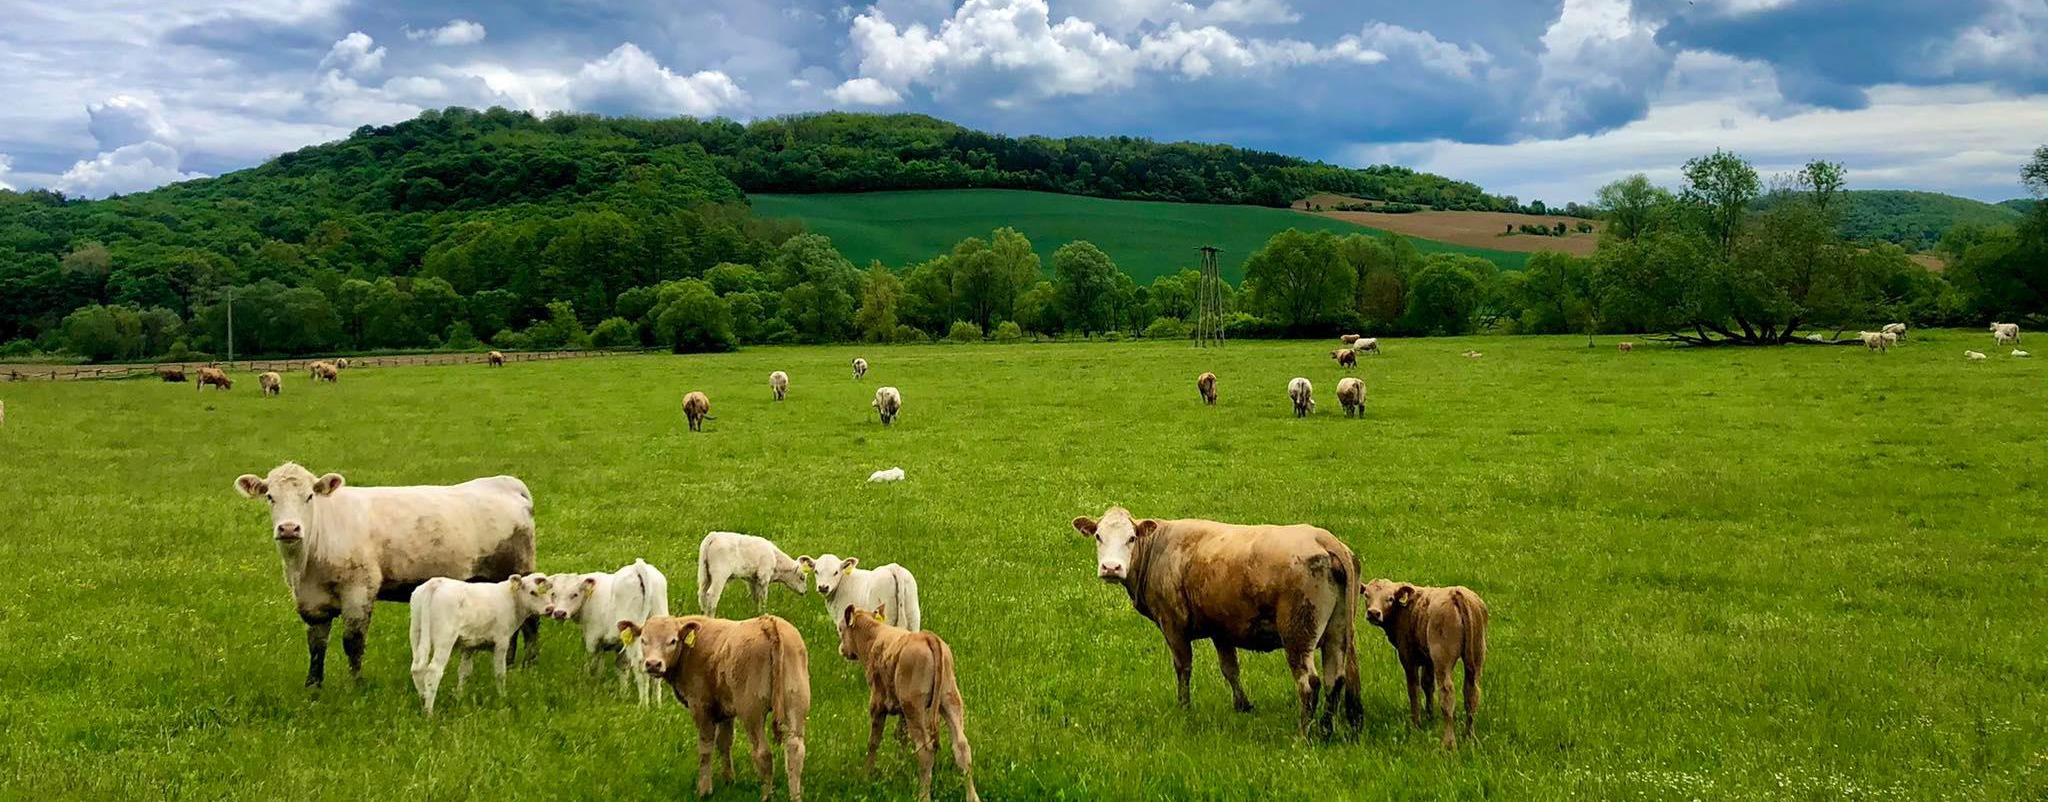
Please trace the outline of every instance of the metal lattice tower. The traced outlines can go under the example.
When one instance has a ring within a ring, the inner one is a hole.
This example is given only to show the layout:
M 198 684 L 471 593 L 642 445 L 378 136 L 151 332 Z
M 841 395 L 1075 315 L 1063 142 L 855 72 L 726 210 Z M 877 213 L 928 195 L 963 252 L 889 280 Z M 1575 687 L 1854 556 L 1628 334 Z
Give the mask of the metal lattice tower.
M 1224 342 L 1224 312 L 1223 287 L 1217 256 L 1220 252 L 1219 248 L 1206 245 L 1196 249 L 1201 253 L 1200 280 L 1197 290 L 1197 312 L 1196 335 L 1198 347 L 1222 346 Z

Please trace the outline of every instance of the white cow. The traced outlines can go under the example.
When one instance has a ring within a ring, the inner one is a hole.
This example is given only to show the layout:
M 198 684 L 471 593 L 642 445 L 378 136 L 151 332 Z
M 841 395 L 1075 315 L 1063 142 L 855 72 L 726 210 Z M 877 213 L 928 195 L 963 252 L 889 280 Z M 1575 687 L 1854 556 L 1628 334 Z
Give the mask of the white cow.
M 1312 399 L 1312 384 L 1306 377 L 1295 377 L 1288 384 L 1288 396 L 1292 402 L 1295 415 L 1299 418 L 1305 417 L 1314 410 L 1315 403 Z
M 868 479 L 868 483 L 879 483 L 898 482 L 904 480 L 906 475 L 903 469 L 899 467 L 894 467 L 890 469 L 875 471 Z
M 700 609 L 704 615 L 715 616 L 726 585 L 734 579 L 747 582 L 757 613 L 764 612 L 766 596 L 772 583 L 781 583 L 803 596 L 809 591 L 804 567 L 767 539 L 738 533 L 713 531 L 701 541 L 697 573 L 697 590 Z
M 886 426 L 890 425 L 899 413 L 903 398 L 897 388 L 884 386 L 876 391 L 875 398 L 871 405 L 879 414 L 881 423 Z
M 1965 353 L 1966 357 L 1971 361 L 1980 361 L 1988 359 L 1986 354 L 1972 350 L 1966 350 Z
M 2015 349 L 2011 352 L 2011 356 L 2018 358 L 2028 358 L 2031 356 L 2029 352 L 2019 349 Z
M 1897 336 L 1899 340 L 1903 341 L 1907 336 L 1908 326 L 1904 323 L 1892 323 L 1884 326 L 1881 330 L 1882 333 L 1893 334 Z
M 1353 342 L 1351 347 L 1354 352 L 1361 353 L 1365 353 L 1380 354 L 1379 342 L 1377 338 L 1362 338 Z
M 427 716 L 432 716 L 437 693 L 449 660 L 459 648 L 458 694 L 466 684 L 476 652 L 491 651 L 495 678 L 501 698 L 505 692 L 505 675 L 515 639 L 523 625 L 539 612 L 546 598 L 516 575 L 503 582 L 464 582 L 443 577 L 432 578 L 414 589 L 410 597 L 411 674 Z
M 857 557 L 840 558 L 828 553 L 815 558 L 804 556 L 796 558 L 806 569 L 815 574 L 818 590 L 826 605 L 828 617 L 838 625 L 844 621 L 847 610 L 854 607 L 870 611 L 885 605 L 890 624 L 912 631 L 921 630 L 921 610 L 916 582 L 912 574 L 902 566 L 892 563 L 873 570 L 859 569 Z
M 523 583 L 546 594 L 542 615 L 561 621 L 575 620 L 581 629 L 584 647 L 591 658 L 589 670 L 595 673 L 606 650 L 615 652 L 622 690 L 630 683 L 643 707 L 657 699 L 655 681 L 642 668 L 640 644 L 623 644 L 618 623 L 626 620 L 640 627 L 650 618 L 670 615 L 666 576 L 644 560 L 638 560 L 614 573 L 560 574 L 544 577 L 536 574 L 525 577 Z
M 1884 341 L 1887 348 L 1897 346 L 1899 339 L 1899 334 L 1891 332 L 1881 332 L 1880 336 Z
M 2020 330 L 2018 324 L 1993 322 L 1990 327 L 1990 331 L 1994 334 L 1995 344 L 1999 346 L 2015 345 L 2020 343 Z
M 863 358 L 854 358 L 852 362 L 853 375 L 855 379 L 863 378 L 869 367 L 868 362 Z
M 788 388 L 789 380 L 787 373 L 779 370 L 771 373 L 769 377 L 769 382 L 775 401 L 784 401 Z
M 1857 335 L 1868 351 L 1875 352 L 1884 352 L 1888 350 L 1888 344 L 1883 334 L 1874 332 L 1862 331 Z

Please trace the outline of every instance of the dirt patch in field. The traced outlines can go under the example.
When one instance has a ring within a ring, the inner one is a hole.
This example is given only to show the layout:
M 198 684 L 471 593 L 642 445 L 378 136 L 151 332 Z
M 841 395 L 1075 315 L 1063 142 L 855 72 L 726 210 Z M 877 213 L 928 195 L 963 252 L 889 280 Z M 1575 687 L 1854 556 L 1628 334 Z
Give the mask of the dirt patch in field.
M 1326 194 L 1311 197 L 1295 204 L 1295 210 L 1414 237 L 1464 246 L 1514 252 L 1558 251 L 1578 255 L 1589 255 L 1594 252 L 1602 222 L 1590 220 L 1595 230 L 1591 233 L 1579 233 L 1575 229 L 1582 219 L 1555 216 L 1463 211 L 1425 211 L 1400 214 L 1330 211 L 1332 207 L 1342 204 L 1381 204 L 1343 196 Z M 1519 233 L 1520 225 L 1555 226 L 1560 221 L 1568 227 L 1565 237 L 1543 236 Z M 1505 234 L 1509 229 L 1517 229 L 1515 234 Z

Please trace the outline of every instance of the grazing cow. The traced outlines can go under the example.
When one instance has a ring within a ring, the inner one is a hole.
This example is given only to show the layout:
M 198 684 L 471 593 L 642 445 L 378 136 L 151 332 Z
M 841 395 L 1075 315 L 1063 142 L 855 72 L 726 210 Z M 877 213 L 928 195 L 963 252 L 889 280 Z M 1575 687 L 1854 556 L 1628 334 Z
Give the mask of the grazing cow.
M 857 380 L 863 378 L 869 367 L 867 361 L 863 358 L 854 358 L 852 362 L 853 377 Z
M 347 370 L 351 365 L 351 361 L 347 358 L 342 358 L 335 360 L 334 365 L 340 370 Z
M 1216 389 L 1217 377 L 1213 372 L 1205 372 L 1198 377 L 1197 384 L 1198 391 L 1204 403 L 1211 406 L 1216 405 L 1217 399 Z
M 491 651 L 493 671 L 500 697 L 505 695 L 505 673 L 521 627 L 538 615 L 545 597 L 516 575 L 499 582 L 464 582 L 444 577 L 431 578 L 414 589 L 409 598 L 410 614 L 411 675 L 426 715 L 432 716 L 439 687 L 451 657 L 460 649 L 457 692 L 461 692 L 470 674 L 476 652 Z
M 1888 332 L 1881 332 L 1880 336 L 1884 341 L 1886 348 L 1895 347 L 1899 341 L 1899 337 L 1896 333 Z
M 258 378 L 262 396 L 276 396 L 281 395 L 281 377 L 279 373 L 273 371 L 260 374 Z
M 1313 411 L 1315 404 L 1312 398 L 1312 385 L 1309 380 L 1303 377 L 1296 377 L 1289 382 L 1288 392 L 1297 418 L 1304 418 Z
M 1355 369 L 1357 365 L 1357 354 L 1354 350 L 1348 348 L 1333 350 L 1330 355 L 1342 367 L 1348 369 Z
M 1359 340 L 1363 337 L 1357 334 L 1346 334 L 1340 336 L 1340 341 L 1347 346 L 1352 346 Z
M 1904 323 L 1891 323 L 1882 327 L 1881 332 L 1896 335 L 1901 342 L 1907 338 L 1908 326 Z
M 703 420 L 716 420 L 709 415 L 710 405 L 708 398 L 703 392 L 693 391 L 686 394 L 682 403 L 683 410 L 690 430 L 696 432 L 701 432 Z
M 1329 689 L 1320 724 L 1326 732 L 1339 712 L 1355 726 L 1364 720 L 1353 634 L 1360 566 L 1352 551 L 1328 531 L 1312 526 L 1235 525 L 1203 520 L 1135 520 L 1123 507 L 1112 507 L 1099 518 L 1074 518 L 1074 529 L 1096 540 L 1098 578 L 1124 588 L 1137 612 L 1157 625 L 1173 658 L 1179 705 L 1188 706 L 1193 641 L 1211 639 L 1238 711 L 1253 709 L 1238 680 L 1237 649 L 1265 652 L 1284 649 L 1295 683 L 1301 710 L 1298 733 L 1305 736 L 1317 710 L 1319 688 Z M 1310 658 L 1320 651 L 1320 673 Z
M 782 371 L 773 371 L 769 377 L 769 382 L 775 401 L 784 401 L 787 392 L 789 380 L 788 375 Z
M 502 352 L 497 350 L 492 350 L 487 355 L 487 366 L 497 368 L 505 366 L 506 358 Z
M 1966 350 L 1965 354 L 1968 359 L 1972 361 L 1980 361 L 1988 359 L 1987 355 L 1973 350 Z
M 499 581 L 534 569 L 534 522 L 532 497 L 525 484 L 512 476 L 481 478 L 453 486 L 349 487 L 340 473 L 316 475 L 289 461 L 262 478 L 248 473 L 235 479 L 235 489 L 246 498 L 264 498 L 271 507 L 271 530 L 299 616 L 306 624 L 309 656 L 308 687 L 323 683 L 326 648 L 333 618 L 344 619 L 343 643 L 352 674 L 359 675 L 366 634 L 375 600 L 401 601 L 426 580 L 441 576 L 462 580 Z M 536 654 L 537 619 L 524 625 L 529 662 Z
M 1635 347 L 1633 342 L 1622 342 L 1617 345 L 1619 351 L 1625 353 L 1632 352 Z
M 886 625 L 886 607 L 869 610 L 849 608 L 840 623 L 840 654 L 847 660 L 861 662 L 870 692 L 869 703 L 870 732 L 866 770 L 872 774 L 888 716 L 901 715 L 919 765 L 919 799 L 929 802 L 940 719 L 949 727 L 954 759 L 964 777 L 967 801 L 976 802 L 980 799 L 973 783 L 971 749 L 964 732 L 964 704 L 958 686 L 952 650 L 939 636 Z
M 889 426 L 898 415 L 902 404 L 901 395 L 897 388 L 884 386 L 878 389 L 871 405 L 879 414 L 881 423 L 885 426 Z
M 1362 338 L 1352 344 L 1352 350 L 1357 353 L 1371 353 L 1378 356 L 1381 353 L 1379 345 L 1379 340 L 1376 338 Z
M 1995 344 L 2001 347 L 2019 344 L 2021 332 L 2018 324 L 1993 322 L 1989 328 L 1994 336 Z
M 700 542 L 697 576 L 697 592 L 701 613 L 715 616 L 725 587 L 734 579 L 746 582 L 751 593 L 757 615 L 765 612 L 765 600 L 771 584 L 780 583 L 802 596 L 809 592 L 805 567 L 767 539 L 738 533 L 713 531 Z
M 906 475 L 903 469 L 899 467 L 892 467 L 891 469 L 879 470 L 872 473 L 867 481 L 871 483 L 887 483 L 904 481 Z
M 706 797 L 713 791 L 713 753 L 716 746 L 728 783 L 734 777 L 731 748 L 735 718 L 745 727 L 765 800 L 773 796 L 773 754 L 765 727 L 772 726 L 774 739 L 782 744 L 790 802 L 800 802 L 807 718 L 811 702 L 807 650 L 799 632 L 785 620 L 767 615 L 744 621 L 728 621 L 705 616 L 655 617 L 641 625 L 620 621 L 623 641 L 641 644 L 644 672 L 669 685 L 676 699 L 687 708 L 697 727 L 697 792 Z
M 1442 744 L 1445 749 L 1454 748 L 1452 701 L 1452 674 L 1458 661 L 1464 661 L 1464 729 L 1467 739 L 1472 735 L 1474 718 L 1480 701 L 1480 681 L 1486 649 L 1487 607 L 1477 595 L 1465 587 L 1429 588 L 1377 578 L 1362 587 L 1368 622 L 1383 629 L 1398 655 L 1406 679 L 1412 724 L 1420 727 L 1424 700 L 1441 711 L 1443 726 Z
M 1885 352 L 1888 348 L 1888 344 L 1881 333 L 1863 331 L 1858 334 L 1859 339 L 1869 352 Z
M 859 560 L 854 557 L 841 558 L 828 553 L 815 558 L 800 555 L 797 559 L 807 572 L 815 575 L 817 588 L 827 608 L 827 617 L 835 622 L 841 621 L 846 610 L 853 607 L 872 609 L 886 605 L 896 618 L 893 623 L 911 631 L 921 630 L 921 611 L 916 580 L 907 569 L 893 563 L 871 570 L 857 568 Z
M 584 646 L 591 659 L 589 669 L 594 673 L 600 666 L 605 651 L 614 652 L 622 690 L 633 688 L 642 707 L 649 706 L 655 699 L 655 683 L 642 669 L 641 648 L 623 643 L 617 624 L 621 620 L 643 625 L 648 619 L 670 615 L 666 576 L 643 560 L 638 560 L 614 573 L 560 574 L 546 577 L 531 575 L 521 580 L 528 590 L 543 593 L 542 615 L 560 621 L 576 621 L 581 631 Z
M 168 383 L 181 383 L 186 380 L 186 374 L 184 370 L 180 368 L 163 368 L 158 370 L 157 374 L 161 381 Z
M 339 370 L 332 362 L 318 361 L 309 365 L 309 373 L 311 378 L 317 381 L 322 380 L 332 383 L 338 382 Z
M 1344 377 L 1337 383 L 1336 394 L 1345 412 L 1346 417 L 1364 417 L 1366 406 L 1366 387 L 1362 379 L 1355 377 Z
M 202 390 L 209 385 L 221 390 L 232 390 L 233 380 L 220 368 L 208 366 L 200 369 L 195 385 L 196 389 Z

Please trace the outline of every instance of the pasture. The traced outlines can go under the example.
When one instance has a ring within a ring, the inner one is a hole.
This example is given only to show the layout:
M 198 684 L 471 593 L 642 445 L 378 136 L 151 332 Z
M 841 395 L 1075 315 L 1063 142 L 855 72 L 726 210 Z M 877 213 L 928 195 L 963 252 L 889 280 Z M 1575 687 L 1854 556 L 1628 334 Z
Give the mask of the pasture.
M 917 572 L 926 624 L 955 648 L 980 788 L 991 799 L 2034 799 L 2048 793 L 2048 561 L 2044 561 L 2042 360 L 1963 361 L 1963 348 L 1991 349 L 1983 332 L 1930 332 L 1882 357 L 1846 347 L 1617 351 L 1572 337 L 1391 340 L 1359 366 L 1371 392 L 1368 418 L 1346 421 L 1335 402 L 1331 342 L 1237 342 L 1207 353 L 1181 343 L 765 348 L 734 354 L 351 370 L 333 387 L 288 376 L 282 398 L 262 399 L 248 375 L 228 394 L 145 381 L 0 385 L 0 566 L 0 797 L 674 799 L 691 794 L 694 732 L 682 708 L 636 709 L 611 678 L 587 678 L 569 625 L 544 624 L 539 666 L 513 672 L 505 702 L 483 674 L 462 694 L 445 685 L 435 720 L 423 719 L 407 673 L 406 607 L 380 604 L 360 683 L 334 647 L 324 690 L 303 690 L 304 636 L 281 578 L 264 505 L 237 496 L 231 480 L 292 459 L 360 485 L 439 483 L 510 472 L 534 488 L 541 570 L 611 570 L 642 556 L 668 573 L 675 610 L 693 611 L 695 545 L 712 528 L 764 535 L 794 554 L 838 553 Z M 1145 516 L 1320 524 L 1353 545 L 1370 576 L 1475 588 L 1494 610 L 1478 736 L 1446 755 L 1432 729 L 1410 729 L 1395 657 L 1378 630 L 1359 623 L 1367 722 L 1355 739 L 1297 743 L 1292 690 L 1279 655 L 1244 655 L 1243 679 L 1257 711 L 1234 714 L 1210 648 L 1196 644 L 1192 709 L 1176 708 L 1166 648 L 1118 589 L 1095 580 L 1093 548 L 1068 523 L 1114 503 Z M 806 790 L 816 800 L 909 798 L 914 761 L 890 740 L 874 778 L 862 776 L 866 690 L 856 665 L 841 659 L 818 598 L 773 590 L 768 606 L 804 633 L 814 691 Z M 678 399 L 693 388 L 710 394 L 715 418 L 701 435 L 686 432 Z M 903 389 L 901 425 L 885 431 L 867 409 L 877 385 Z M 1315 381 L 1319 412 L 1295 421 L 1283 390 L 1296 374 Z M 759 791 L 742 756 L 739 782 L 720 783 L 717 800 L 753 799 Z M 1203 369 L 1220 374 L 1220 406 L 1202 407 L 1192 384 Z M 937 798 L 959 799 L 960 776 L 941 758 Z M 790 372 L 789 401 L 772 403 L 767 373 Z M 908 481 L 870 487 L 870 471 L 901 465 Z M 724 600 L 728 617 L 752 614 L 737 587 Z M 856 383 L 846 364 L 858 354 L 875 366 Z
M 1381 230 L 1322 216 L 1264 207 L 1115 200 L 1015 190 L 949 190 L 800 195 L 750 195 L 753 207 L 761 216 L 799 218 L 812 230 L 827 235 L 845 256 L 862 268 L 873 258 L 898 268 L 950 252 L 959 241 L 970 236 L 988 237 L 992 230 L 1005 226 L 1016 228 L 1030 239 L 1049 272 L 1052 253 L 1071 240 L 1088 240 L 1103 250 L 1141 286 L 1158 276 L 1197 266 L 1196 245 L 1213 244 L 1225 250 L 1219 259 L 1223 272 L 1233 283 L 1242 279 L 1242 263 L 1272 236 L 1290 228 L 1348 234 Z M 1412 239 L 1422 253 L 1451 252 L 1482 256 L 1507 269 L 1519 269 L 1527 262 L 1525 254 Z

